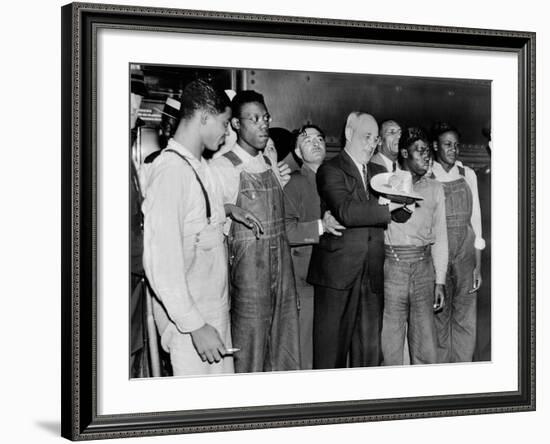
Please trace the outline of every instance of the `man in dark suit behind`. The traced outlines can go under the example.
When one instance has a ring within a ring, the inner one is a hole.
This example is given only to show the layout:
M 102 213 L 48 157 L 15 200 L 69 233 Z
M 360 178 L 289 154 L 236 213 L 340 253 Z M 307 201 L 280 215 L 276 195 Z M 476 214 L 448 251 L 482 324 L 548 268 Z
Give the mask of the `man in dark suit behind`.
M 321 238 L 319 244 L 314 246 L 308 274 L 308 282 L 314 285 L 313 368 L 345 368 L 349 352 L 351 366 L 366 366 L 379 365 L 381 357 L 380 342 L 383 284 L 383 254 L 369 255 L 369 250 L 383 251 L 383 231 L 390 220 L 394 204 L 387 206 L 380 205 L 368 189 L 369 176 L 382 172 L 379 165 L 373 164 L 367 165 L 379 140 L 377 122 L 370 114 L 354 112 L 348 116 L 345 129 L 345 147 L 341 153 L 320 167 L 317 173 L 317 183 L 322 213 L 328 210 L 346 229 L 340 237 L 325 233 Z

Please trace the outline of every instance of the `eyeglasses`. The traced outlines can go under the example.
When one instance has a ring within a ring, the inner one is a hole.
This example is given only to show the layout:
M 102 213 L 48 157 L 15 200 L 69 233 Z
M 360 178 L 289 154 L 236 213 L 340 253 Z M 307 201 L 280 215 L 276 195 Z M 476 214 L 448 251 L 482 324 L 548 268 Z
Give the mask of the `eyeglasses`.
M 393 136 L 398 135 L 400 136 L 402 134 L 402 130 L 400 129 L 392 129 L 384 131 L 384 135 L 389 135 Z
M 262 116 L 255 115 L 250 117 L 241 117 L 237 119 L 242 120 L 248 120 L 254 124 L 255 125 L 259 124 L 260 120 L 267 124 L 271 123 L 273 119 L 272 118 L 270 114 L 266 114 Z
M 365 136 L 365 140 L 369 143 L 379 144 L 377 143 L 382 139 L 378 136 L 373 136 L 372 134 L 368 134 Z
M 458 144 L 460 143 L 455 143 L 448 141 L 441 143 L 441 146 L 449 149 L 450 148 L 458 149 L 460 145 Z

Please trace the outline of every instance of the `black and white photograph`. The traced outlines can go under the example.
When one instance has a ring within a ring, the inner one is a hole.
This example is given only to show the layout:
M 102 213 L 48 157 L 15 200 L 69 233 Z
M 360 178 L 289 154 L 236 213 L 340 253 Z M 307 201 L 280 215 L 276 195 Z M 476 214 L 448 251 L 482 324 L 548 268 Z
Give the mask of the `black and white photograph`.
M 542 2 L 395 0 L 391 2 L 258 0 L 89 0 L 8 2 L 2 29 L 2 115 L 3 119 L 2 220 L 2 443 L 49 444 L 77 441 L 156 444 L 402 443 L 413 444 L 544 443 L 550 421 L 549 347 L 550 238 L 544 228 L 550 224 L 547 121 L 549 116 L 550 14 Z
M 63 204 L 62 281 L 62 436 L 72 439 L 97 439 L 401 420 L 527 411 L 535 409 L 534 224 L 534 33 L 502 30 L 424 25 L 301 17 L 110 5 L 71 4 L 62 9 L 62 155 Z
M 266 372 L 304 371 L 391 366 L 443 365 L 492 361 L 491 264 L 491 138 L 492 82 L 488 79 L 455 78 L 155 64 L 135 62 L 129 63 L 129 261 L 130 265 L 128 370 L 130 379 Z

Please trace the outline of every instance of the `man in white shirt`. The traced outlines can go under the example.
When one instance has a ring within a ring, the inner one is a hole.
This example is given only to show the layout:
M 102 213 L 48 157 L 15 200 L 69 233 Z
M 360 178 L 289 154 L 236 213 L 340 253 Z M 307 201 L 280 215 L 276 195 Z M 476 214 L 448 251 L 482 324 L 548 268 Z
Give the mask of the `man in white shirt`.
M 465 166 L 458 160 L 459 148 L 459 131 L 447 123 L 438 122 L 432 130 L 434 138 L 433 145 L 436 158 L 432 170 L 435 179 L 442 183 L 445 191 L 446 214 L 449 248 L 449 262 L 447 276 L 447 302 L 445 308 L 435 317 L 439 343 L 438 356 L 439 362 L 472 362 L 476 340 L 477 302 L 477 291 L 481 285 L 481 252 L 486 245 L 482 237 L 480 204 L 476 176 L 473 170 Z
M 255 91 L 241 91 L 232 100 L 233 116 L 230 123 L 237 134 L 237 143 L 231 150 L 210 163 L 223 183 L 224 202 L 235 204 L 256 215 L 263 226 L 263 233 L 232 223 L 227 229 L 230 259 L 231 293 L 231 319 L 233 345 L 240 350 L 234 355 L 236 372 L 247 372 L 296 370 L 300 368 L 298 308 L 290 251 L 285 229 L 282 185 L 271 161 L 263 153 L 269 138 L 269 125 L 271 121 L 263 96 Z
M 231 352 L 226 249 L 224 244 L 223 229 L 226 213 L 222 199 L 221 185 L 202 156 L 204 149 L 215 151 L 224 142 L 231 113 L 228 98 L 201 79 L 186 86 L 182 94 L 178 128 L 166 147 L 152 165 L 142 208 L 144 216 L 144 267 L 151 287 L 154 292 L 154 315 L 163 348 L 169 352 L 174 375 L 188 375 L 226 373 L 235 371 Z M 250 220 L 250 214 L 243 215 Z
M 387 172 L 395 172 L 399 167 L 398 162 L 399 142 L 402 132 L 401 128 L 398 123 L 393 120 L 385 120 L 380 127 L 380 139 L 377 152 L 371 158 L 370 162 L 375 163 L 385 168 Z

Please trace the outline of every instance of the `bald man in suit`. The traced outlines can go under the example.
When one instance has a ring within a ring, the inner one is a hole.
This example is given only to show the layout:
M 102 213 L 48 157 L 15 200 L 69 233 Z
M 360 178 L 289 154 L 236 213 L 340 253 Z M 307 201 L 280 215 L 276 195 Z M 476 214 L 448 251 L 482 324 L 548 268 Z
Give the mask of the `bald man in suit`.
M 388 206 L 380 205 L 369 189 L 369 177 L 384 171 L 380 166 L 373 164 L 366 168 L 379 141 L 377 121 L 370 115 L 362 112 L 352 112 L 347 118 L 345 130 L 345 146 L 342 152 L 321 166 L 316 177 L 322 212 L 329 211 L 346 228 L 341 237 L 325 233 L 320 239 L 319 244 L 314 246 L 307 281 L 314 286 L 313 369 L 346 367 L 349 359 L 350 366 L 362 366 L 379 365 L 381 353 L 380 344 L 381 303 L 380 296 L 383 292 L 383 257 L 372 257 L 369 253 L 370 249 L 378 250 L 372 245 L 383 243 L 383 230 L 390 221 L 395 204 Z M 359 313 L 368 313 L 367 318 Z

